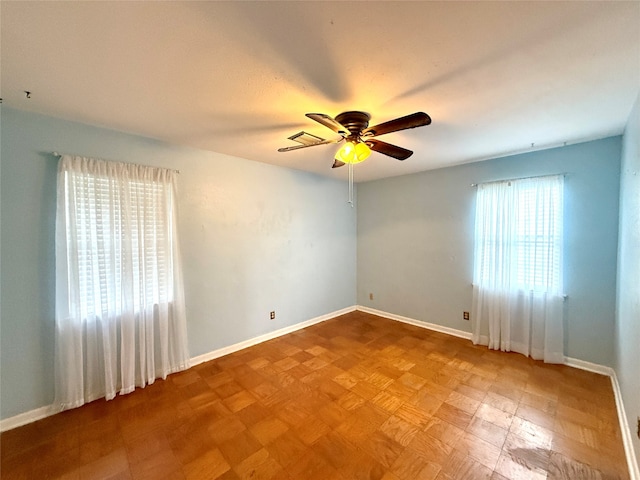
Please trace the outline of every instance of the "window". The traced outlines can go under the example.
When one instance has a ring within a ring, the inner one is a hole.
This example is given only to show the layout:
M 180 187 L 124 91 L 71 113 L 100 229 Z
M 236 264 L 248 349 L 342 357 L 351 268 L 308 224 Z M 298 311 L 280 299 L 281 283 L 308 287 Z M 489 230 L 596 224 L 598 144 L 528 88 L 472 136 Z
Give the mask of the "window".
M 475 240 L 476 258 L 474 283 L 486 286 L 509 283 L 510 288 L 560 294 L 562 290 L 562 277 L 561 272 L 562 252 L 563 176 L 551 176 L 482 184 L 478 186 L 476 213 L 476 236 Z
M 170 232 L 173 222 L 171 215 L 172 194 L 170 188 L 156 181 L 145 182 L 129 180 L 114 182 L 103 176 L 84 173 L 64 172 L 68 191 L 73 191 L 75 200 L 74 227 L 66 234 L 75 236 L 77 252 L 79 289 L 77 297 L 82 319 L 122 312 L 124 296 L 120 294 L 127 271 L 131 273 L 130 283 L 134 312 L 140 312 L 142 308 L 172 301 L 173 295 L 168 267 L 171 263 L 170 237 L 161 232 Z

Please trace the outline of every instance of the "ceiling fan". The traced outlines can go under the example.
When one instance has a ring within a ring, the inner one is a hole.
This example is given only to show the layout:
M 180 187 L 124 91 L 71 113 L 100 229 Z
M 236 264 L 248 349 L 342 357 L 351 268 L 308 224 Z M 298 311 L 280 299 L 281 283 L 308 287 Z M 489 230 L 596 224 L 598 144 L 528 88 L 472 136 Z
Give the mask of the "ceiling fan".
M 431 118 L 425 112 L 418 112 L 373 126 L 369 127 L 370 114 L 364 112 L 356 111 L 348 111 L 339 114 L 334 118 L 322 113 L 306 113 L 307 117 L 327 127 L 341 136 L 338 140 L 328 140 L 302 131 L 288 138 L 301 144 L 277 149 L 280 153 L 314 146 L 338 143 L 345 139 L 347 141 L 336 154 L 332 168 L 340 167 L 346 164 L 354 164 L 365 160 L 370 154 L 372 150 L 399 160 L 405 160 L 414 153 L 407 149 L 378 140 L 374 137 L 398 131 L 427 125 L 431 124 Z

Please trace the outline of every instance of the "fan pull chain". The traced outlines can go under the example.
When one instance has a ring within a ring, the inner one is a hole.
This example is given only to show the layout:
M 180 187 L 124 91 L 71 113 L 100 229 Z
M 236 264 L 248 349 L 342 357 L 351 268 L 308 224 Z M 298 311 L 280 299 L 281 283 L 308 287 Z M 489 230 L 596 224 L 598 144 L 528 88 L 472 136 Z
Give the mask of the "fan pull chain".
M 349 177 L 349 198 L 348 202 L 351 206 L 352 208 L 354 207 L 353 198 L 353 179 L 354 181 L 353 172 L 353 163 L 349 163 L 348 165 Z

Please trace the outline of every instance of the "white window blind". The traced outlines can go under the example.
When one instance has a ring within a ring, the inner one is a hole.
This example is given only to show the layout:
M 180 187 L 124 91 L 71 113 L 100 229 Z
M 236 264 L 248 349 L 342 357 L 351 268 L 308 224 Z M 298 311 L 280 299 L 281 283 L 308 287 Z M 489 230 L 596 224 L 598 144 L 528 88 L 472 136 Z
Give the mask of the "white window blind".
M 75 205 L 75 227 L 66 234 L 76 236 L 79 283 L 78 301 L 82 319 L 122 312 L 124 307 L 123 295 L 119 294 L 125 286 L 132 292 L 133 310 L 139 312 L 144 307 L 171 302 L 173 298 L 172 281 L 169 277 L 171 264 L 170 231 L 173 223 L 169 206 L 172 201 L 171 189 L 159 182 L 123 181 L 114 182 L 106 177 L 66 172 L 64 177 L 69 189 L 74 191 Z M 128 277 L 130 272 L 131 278 L 123 286 L 123 279 Z
M 474 283 L 487 286 L 508 282 L 510 287 L 558 294 L 562 293 L 562 279 L 561 268 L 562 256 L 563 176 L 551 176 L 482 184 L 478 186 L 476 213 L 476 267 Z

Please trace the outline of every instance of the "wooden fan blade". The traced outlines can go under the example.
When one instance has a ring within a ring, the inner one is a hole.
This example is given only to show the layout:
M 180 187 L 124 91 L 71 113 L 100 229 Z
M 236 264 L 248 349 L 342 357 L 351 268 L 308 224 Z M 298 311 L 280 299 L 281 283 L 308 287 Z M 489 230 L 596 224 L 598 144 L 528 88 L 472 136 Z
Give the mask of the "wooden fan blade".
M 404 160 L 410 157 L 413 153 L 413 151 L 378 140 L 372 139 L 367 139 L 365 143 L 373 150 L 377 152 L 381 153 L 399 160 Z
M 431 124 L 431 118 L 425 112 L 416 112 L 416 113 L 402 117 L 367 128 L 362 133 L 362 137 L 372 137 L 381 135 L 406 129 L 414 128 Z
M 341 140 L 326 140 L 318 142 L 306 144 L 297 145 L 293 146 L 279 148 L 277 152 L 286 152 L 315 146 L 322 145 L 337 143 L 343 139 L 339 139 Z
M 343 136 L 348 136 L 350 133 L 348 129 L 331 117 L 325 114 L 319 113 L 307 113 L 306 116 L 311 119 L 327 127 L 337 133 Z
M 345 165 L 345 162 L 339 161 L 341 160 L 334 159 L 334 162 L 331 168 L 337 168 L 341 167 Z

